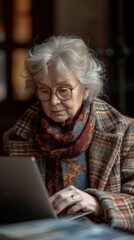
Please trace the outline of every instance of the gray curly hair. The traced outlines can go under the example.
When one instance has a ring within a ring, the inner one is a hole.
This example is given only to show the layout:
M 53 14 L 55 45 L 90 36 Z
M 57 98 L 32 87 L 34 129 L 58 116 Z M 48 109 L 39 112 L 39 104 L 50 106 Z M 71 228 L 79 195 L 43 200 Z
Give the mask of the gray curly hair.
M 105 68 L 102 62 L 100 62 L 82 39 L 75 36 L 60 35 L 58 36 L 53 36 L 49 38 L 41 44 L 36 44 L 32 49 L 28 50 L 27 55 L 25 62 L 26 80 L 26 89 L 30 90 L 34 94 L 36 90 L 37 82 L 47 76 L 48 71 L 48 67 L 52 64 L 56 67 L 57 71 L 64 76 L 73 76 L 77 78 L 82 84 L 89 88 L 89 99 L 91 103 L 95 98 L 103 94 L 103 82 L 105 74 Z

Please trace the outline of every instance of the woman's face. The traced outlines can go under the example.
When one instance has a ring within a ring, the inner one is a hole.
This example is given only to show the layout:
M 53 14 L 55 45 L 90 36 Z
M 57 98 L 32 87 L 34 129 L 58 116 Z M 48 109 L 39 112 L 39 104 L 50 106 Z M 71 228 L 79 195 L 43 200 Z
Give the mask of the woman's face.
M 48 91 L 50 91 L 51 95 L 49 100 L 45 101 L 40 100 L 44 111 L 46 115 L 54 121 L 61 123 L 64 127 L 66 120 L 71 119 L 76 115 L 80 108 L 82 104 L 83 100 L 87 99 L 88 95 L 88 89 L 85 88 L 76 78 L 72 77 L 68 78 L 63 76 L 58 73 L 54 67 L 55 66 L 50 66 L 48 72 L 47 78 L 43 79 L 38 83 L 37 88 L 37 94 L 41 91 L 47 94 Z M 74 88 L 72 91 L 72 95 L 70 99 L 66 100 L 67 101 L 60 100 L 56 93 L 57 87 L 59 90 L 59 87 L 64 89 L 65 88 Z

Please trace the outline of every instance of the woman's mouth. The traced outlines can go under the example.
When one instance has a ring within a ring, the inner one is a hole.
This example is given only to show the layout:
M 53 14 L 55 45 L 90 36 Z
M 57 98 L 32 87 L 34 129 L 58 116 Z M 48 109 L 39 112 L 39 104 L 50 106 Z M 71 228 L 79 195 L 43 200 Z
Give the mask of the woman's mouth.
M 55 110 L 53 111 L 50 112 L 57 114 L 55 113 L 60 113 L 66 111 L 64 110 Z

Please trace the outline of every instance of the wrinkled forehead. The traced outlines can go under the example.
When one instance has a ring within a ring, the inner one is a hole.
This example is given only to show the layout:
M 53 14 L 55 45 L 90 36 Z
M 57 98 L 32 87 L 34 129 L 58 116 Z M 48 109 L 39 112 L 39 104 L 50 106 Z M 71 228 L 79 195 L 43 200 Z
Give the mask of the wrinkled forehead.
M 42 75 L 40 72 L 40 75 L 37 76 L 37 82 L 40 83 L 49 83 L 49 82 L 61 84 L 65 84 L 69 83 L 69 84 L 73 82 L 76 82 L 76 78 L 70 69 L 68 67 L 68 71 L 66 68 L 66 71 L 62 71 L 62 70 L 58 68 L 58 66 L 54 64 L 50 64 L 47 69 L 46 71 L 42 71 Z

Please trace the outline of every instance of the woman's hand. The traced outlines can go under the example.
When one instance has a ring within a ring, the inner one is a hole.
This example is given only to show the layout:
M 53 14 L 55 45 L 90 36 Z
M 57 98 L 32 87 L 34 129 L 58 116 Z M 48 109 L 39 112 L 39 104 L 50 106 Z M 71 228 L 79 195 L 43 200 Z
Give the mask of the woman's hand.
M 102 215 L 102 211 L 103 212 L 98 200 L 93 196 L 71 185 L 71 186 L 68 187 L 56 193 L 52 196 L 51 195 L 50 200 L 57 214 L 59 214 L 63 211 L 67 209 L 67 214 L 73 214 L 81 210 L 84 211 L 90 211 L 90 210 L 97 216 L 98 216 Z

